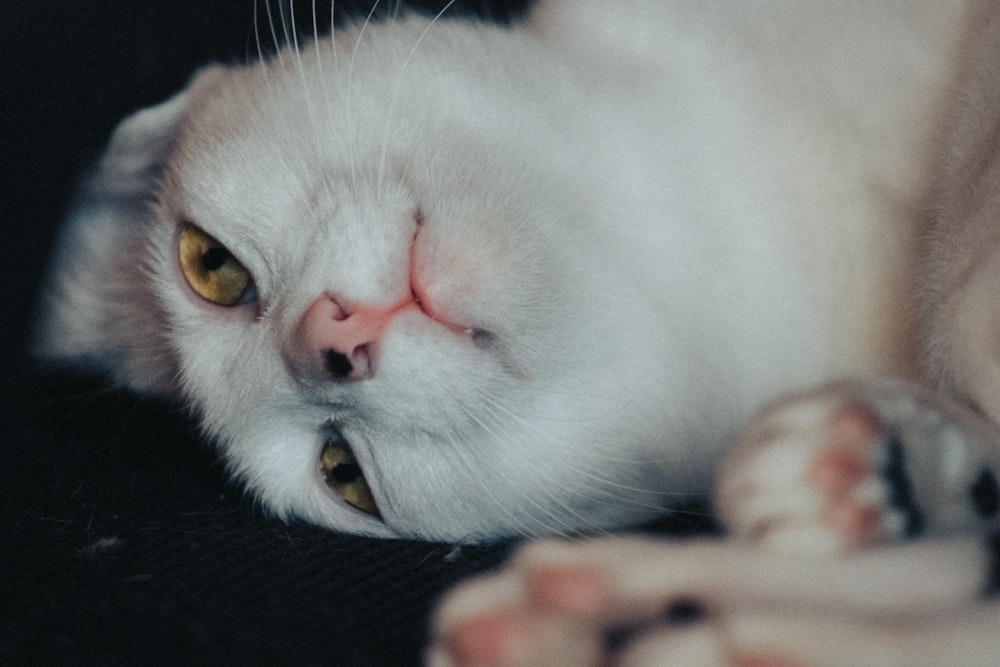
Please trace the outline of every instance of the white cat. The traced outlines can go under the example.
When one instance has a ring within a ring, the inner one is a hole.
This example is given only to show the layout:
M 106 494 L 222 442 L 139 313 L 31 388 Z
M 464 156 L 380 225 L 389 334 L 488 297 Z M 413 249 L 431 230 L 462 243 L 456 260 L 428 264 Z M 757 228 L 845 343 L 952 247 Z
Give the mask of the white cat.
M 638 523 L 712 487 L 713 468 L 756 411 L 776 396 L 845 376 L 855 380 L 787 398 L 757 417 L 722 471 L 717 493 L 720 514 L 741 543 L 701 545 L 727 563 L 769 558 L 747 543 L 843 551 L 907 538 L 989 530 L 997 525 L 999 448 L 989 418 L 1000 419 L 994 296 L 997 242 L 989 221 L 1000 189 L 992 152 L 1000 110 L 999 31 L 990 2 L 776 3 L 550 2 L 512 29 L 410 16 L 383 23 L 360 23 L 251 67 L 208 67 L 176 98 L 124 121 L 83 189 L 55 257 L 38 337 L 38 352 L 53 363 L 90 367 L 137 391 L 167 394 L 191 407 L 233 471 L 271 512 L 344 531 L 443 540 L 578 534 Z M 483 659 L 473 640 L 499 602 L 474 584 L 443 610 L 433 660 Z M 629 616 L 604 613 L 551 636 L 580 647 Z M 751 582 L 793 601 L 811 582 L 769 573 Z M 672 572 L 701 556 L 658 544 L 648 557 Z M 984 571 L 972 556 L 955 566 L 954 599 L 969 600 L 967 579 Z M 533 609 L 527 585 L 498 594 L 509 612 Z M 697 577 L 683 592 L 742 602 L 739 585 L 714 597 Z M 939 158 L 956 100 L 962 99 L 946 159 Z M 849 589 L 864 598 L 872 573 L 861 568 Z M 535 627 L 561 629 L 565 614 L 545 612 Z M 936 228 L 926 225 L 938 181 L 943 179 Z M 503 577 L 521 582 L 530 552 Z M 678 593 L 667 585 L 649 593 L 662 603 Z M 508 617 L 485 634 L 496 639 L 511 629 Z M 980 551 L 956 542 L 949 552 L 963 557 Z M 897 381 L 922 378 L 940 394 Z M 808 596 L 828 606 L 836 590 Z M 520 634 L 516 650 L 536 645 Z

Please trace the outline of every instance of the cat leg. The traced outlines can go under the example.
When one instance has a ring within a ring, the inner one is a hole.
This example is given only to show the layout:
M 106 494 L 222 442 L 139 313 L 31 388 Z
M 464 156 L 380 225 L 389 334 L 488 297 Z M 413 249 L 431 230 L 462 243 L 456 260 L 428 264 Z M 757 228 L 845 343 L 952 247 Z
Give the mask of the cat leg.
M 995 655 L 1000 641 L 993 631 L 980 638 L 977 630 L 1000 622 L 1000 606 L 980 602 L 996 585 L 998 540 L 925 541 L 889 549 L 871 549 L 828 559 L 805 553 L 786 553 L 734 541 L 708 540 L 686 542 L 633 538 L 612 538 L 578 543 L 555 542 L 527 545 L 498 574 L 470 581 L 449 594 L 436 615 L 430 664 L 435 667 L 463 665 L 595 664 L 760 665 L 901 665 L 982 664 L 976 656 Z
M 613 664 L 632 667 L 655 667 L 663 665 L 732 665 L 739 667 L 937 667 L 944 665 L 992 667 L 1000 654 L 1000 642 L 995 629 L 1000 626 L 1000 605 L 992 604 L 958 610 L 940 617 L 902 617 L 890 619 L 875 619 L 857 616 L 804 613 L 786 610 L 749 610 L 727 609 L 723 620 L 687 628 L 663 628 L 646 634 L 632 643 L 624 653 L 613 660 Z M 686 660 L 687 655 L 694 657 L 695 646 L 700 652 L 694 660 Z
M 720 518 L 734 536 L 756 543 L 785 548 L 824 551 L 847 550 L 929 536 L 982 533 L 997 527 L 1000 497 L 997 434 L 985 420 L 917 387 L 889 381 L 861 381 L 832 384 L 810 392 L 784 397 L 761 413 L 719 467 L 715 497 Z

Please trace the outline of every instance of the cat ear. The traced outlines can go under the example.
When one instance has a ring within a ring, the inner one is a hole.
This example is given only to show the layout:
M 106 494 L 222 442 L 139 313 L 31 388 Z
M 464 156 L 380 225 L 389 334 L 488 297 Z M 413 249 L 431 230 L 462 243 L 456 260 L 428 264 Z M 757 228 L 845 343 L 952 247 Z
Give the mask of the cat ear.
M 115 382 L 140 391 L 167 392 L 173 387 L 176 365 L 174 354 L 164 336 L 165 320 L 153 297 L 143 261 L 151 200 L 190 97 L 190 87 L 165 102 L 140 111 L 122 121 L 113 134 L 107 148 L 83 182 L 55 246 L 47 279 L 42 289 L 39 318 L 34 343 L 35 354 L 50 365 L 77 368 L 111 377 Z M 199 74 L 192 83 L 192 87 L 222 69 L 216 67 Z

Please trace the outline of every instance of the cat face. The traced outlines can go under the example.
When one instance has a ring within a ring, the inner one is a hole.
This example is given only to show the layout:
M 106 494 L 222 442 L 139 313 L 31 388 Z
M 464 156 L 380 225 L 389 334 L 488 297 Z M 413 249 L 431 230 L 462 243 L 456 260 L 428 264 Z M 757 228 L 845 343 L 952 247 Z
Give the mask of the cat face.
M 658 426 L 645 418 L 656 410 L 635 382 L 646 350 L 618 343 L 622 329 L 644 328 L 642 298 L 616 270 L 606 235 L 588 219 L 588 192 L 571 177 L 587 155 L 564 128 L 574 97 L 551 89 L 561 78 L 542 71 L 539 46 L 514 33 L 448 24 L 410 20 L 353 30 L 256 66 L 207 69 L 177 98 L 125 121 L 83 192 L 55 260 L 38 343 L 43 356 L 97 368 L 136 390 L 169 393 L 191 407 L 233 471 L 272 513 L 346 531 L 439 539 L 478 539 L 510 534 L 564 533 L 644 518 L 662 509 L 652 490 L 662 483 L 659 465 L 637 465 Z

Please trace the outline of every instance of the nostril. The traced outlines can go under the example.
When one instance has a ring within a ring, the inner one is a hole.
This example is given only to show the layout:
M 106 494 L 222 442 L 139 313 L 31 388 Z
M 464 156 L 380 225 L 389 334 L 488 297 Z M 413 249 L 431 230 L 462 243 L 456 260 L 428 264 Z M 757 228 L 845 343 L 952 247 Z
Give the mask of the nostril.
M 347 356 L 332 349 L 323 351 L 323 359 L 325 368 L 337 379 L 344 379 L 348 377 L 354 368 Z
M 345 382 L 373 378 L 375 356 L 383 331 L 397 312 L 413 304 L 409 299 L 387 306 L 351 303 L 343 300 L 339 301 L 324 293 L 305 309 L 290 341 L 288 355 L 294 370 L 305 377 L 313 380 Z M 341 302 L 350 304 L 342 307 Z

